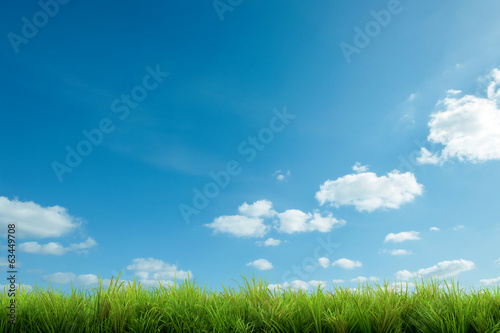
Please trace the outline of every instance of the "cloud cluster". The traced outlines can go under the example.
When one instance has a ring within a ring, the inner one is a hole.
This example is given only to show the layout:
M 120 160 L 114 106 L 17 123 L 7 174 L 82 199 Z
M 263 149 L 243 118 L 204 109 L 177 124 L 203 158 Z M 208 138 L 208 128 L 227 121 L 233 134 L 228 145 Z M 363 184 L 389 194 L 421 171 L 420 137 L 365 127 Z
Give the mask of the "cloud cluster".
M 241 215 L 224 216 L 216 217 L 212 223 L 203 225 L 214 230 L 214 234 L 220 233 L 224 233 L 239 237 L 263 237 L 271 230 L 271 226 L 264 223 L 264 218 L 275 217 L 273 228 L 278 232 L 288 234 L 317 231 L 325 233 L 331 231 L 335 226 L 339 227 L 345 225 L 345 220 L 337 220 L 330 212 L 323 216 L 318 212 L 310 213 L 306 213 L 296 209 L 291 209 L 281 213 L 277 213 L 273 208 L 273 204 L 267 200 L 259 200 L 250 205 L 246 203 L 242 204 L 238 209 Z M 280 244 L 273 239 L 268 239 L 264 244 L 267 246 Z

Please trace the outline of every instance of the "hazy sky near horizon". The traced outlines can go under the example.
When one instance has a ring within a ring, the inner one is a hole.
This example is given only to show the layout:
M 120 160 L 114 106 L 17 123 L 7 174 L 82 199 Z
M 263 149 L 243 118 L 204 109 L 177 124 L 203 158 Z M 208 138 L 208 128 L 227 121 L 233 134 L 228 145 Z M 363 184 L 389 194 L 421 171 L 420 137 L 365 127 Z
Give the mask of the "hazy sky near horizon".
M 1 14 L 2 106 L 0 129 L 0 264 L 4 273 L 0 287 L 7 285 L 9 225 L 15 224 L 15 252 L 16 284 L 62 289 L 96 287 L 99 276 L 106 286 L 121 273 L 120 282 L 137 280 L 147 287 L 190 278 L 208 289 L 237 288 L 243 274 L 283 285 L 315 290 L 318 282 L 331 291 L 334 284 L 347 288 L 369 283 L 452 278 L 462 286 L 489 287 L 500 283 L 500 208 L 500 2 L 491 0 L 477 1 L 385 0 L 357 2 L 342 1 L 280 2 L 249 1 L 163 2 L 144 1 L 139 3 L 55 0 L 35 2 L 8 2 Z

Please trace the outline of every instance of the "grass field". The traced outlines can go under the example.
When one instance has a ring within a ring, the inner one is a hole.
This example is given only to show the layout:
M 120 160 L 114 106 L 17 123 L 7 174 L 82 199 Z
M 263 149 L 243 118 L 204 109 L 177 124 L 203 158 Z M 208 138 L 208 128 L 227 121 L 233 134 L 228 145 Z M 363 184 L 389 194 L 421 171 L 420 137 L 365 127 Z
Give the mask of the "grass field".
M 358 286 L 357 292 L 335 286 L 335 292 L 325 292 L 320 288 L 310 294 L 303 290 L 270 290 L 267 282 L 256 282 L 255 276 L 249 281 L 242 275 L 244 285 L 237 291 L 223 287 L 224 292 L 208 292 L 188 280 L 183 283 L 146 289 L 135 282 L 118 284 L 121 273 L 116 280 L 112 279 L 108 289 L 103 289 L 101 278 L 98 287 L 91 291 L 77 291 L 72 287 L 71 295 L 65 295 L 51 289 L 46 291 L 37 288 L 28 294 L 21 287 L 22 295 L 16 295 L 16 324 L 9 323 L 9 301 L 5 289 L 1 297 L 2 315 L 0 321 L 0 332 L 192 332 L 392 332 L 396 333 L 425 332 L 500 332 L 500 289 L 497 285 L 493 293 L 488 289 L 467 295 L 445 281 L 430 280 L 419 285 L 415 282 L 415 292 L 409 293 L 402 283 L 400 291 L 392 291 L 386 282 L 383 287 Z

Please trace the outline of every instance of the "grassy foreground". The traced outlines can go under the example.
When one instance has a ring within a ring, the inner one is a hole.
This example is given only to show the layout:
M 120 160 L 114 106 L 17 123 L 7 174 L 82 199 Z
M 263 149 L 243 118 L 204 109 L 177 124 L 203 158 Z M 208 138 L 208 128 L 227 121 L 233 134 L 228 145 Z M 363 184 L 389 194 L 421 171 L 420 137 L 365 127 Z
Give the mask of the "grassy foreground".
M 55 332 L 59 333 L 108 332 L 347 332 L 392 332 L 396 333 L 425 332 L 500 332 L 500 293 L 499 286 L 493 295 L 489 290 L 468 295 L 456 290 L 452 280 L 451 291 L 445 280 L 447 292 L 432 280 L 429 284 L 415 285 L 416 294 L 408 295 L 408 284 L 405 292 L 391 291 L 387 284 L 375 290 L 370 287 L 356 293 L 335 287 L 335 293 L 325 292 L 318 286 L 317 291 L 309 295 L 303 290 L 272 291 L 266 287 L 270 284 L 260 280 L 257 284 L 253 276 L 250 283 L 243 275 L 244 285 L 238 293 L 223 286 L 225 293 L 207 292 L 187 280 L 177 288 L 176 282 L 168 289 L 163 286 L 146 290 L 134 280 L 126 289 L 123 282 L 117 287 L 121 272 L 116 281 L 112 279 L 107 291 L 102 289 L 102 280 L 99 278 L 99 287 L 91 297 L 86 297 L 85 293 L 75 293 L 74 288 L 69 296 L 52 291 L 35 290 L 29 294 L 16 295 L 16 324 L 10 324 L 8 315 L 10 299 L 5 292 L 0 294 L 1 304 L 0 332 Z

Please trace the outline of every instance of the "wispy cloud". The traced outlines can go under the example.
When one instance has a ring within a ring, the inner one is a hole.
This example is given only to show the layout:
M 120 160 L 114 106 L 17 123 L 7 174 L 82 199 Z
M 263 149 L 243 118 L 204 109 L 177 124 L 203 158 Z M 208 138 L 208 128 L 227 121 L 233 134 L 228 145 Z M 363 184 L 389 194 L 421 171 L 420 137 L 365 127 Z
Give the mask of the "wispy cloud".
M 44 255 L 55 255 L 60 256 L 68 252 L 88 253 L 87 249 L 96 246 L 97 242 L 93 239 L 89 237 L 85 242 L 72 244 L 68 247 L 63 246 L 59 243 L 54 242 L 50 242 L 42 245 L 37 242 L 27 242 L 19 244 L 19 251 L 23 252 Z
M 283 181 L 287 179 L 291 174 L 290 170 L 288 170 L 285 172 L 284 172 L 281 170 L 277 170 L 274 174 L 273 172 L 273 176 L 275 176 L 278 181 Z
M 360 162 L 356 162 L 354 166 L 351 168 L 357 173 L 362 173 L 368 171 L 368 166 L 362 166 Z
M 397 249 L 389 250 L 385 249 L 381 252 L 384 253 L 388 253 L 394 256 L 411 255 L 412 253 L 413 252 L 408 250 L 402 249 Z
M 418 280 L 422 276 L 424 279 L 429 276 L 436 275 L 440 278 L 445 278 L 456 275 L 462 272 L 474 269 L 475 267 L 474 262 L 462 259 L 458 260 L 448 261 L 441 262 L 431 267 L 423 269 L 420 269 L 416 272 L 412 273 L 407 270 L 398 271 L 396 274 L 397 279 L 408 280 L 414 277 Z

